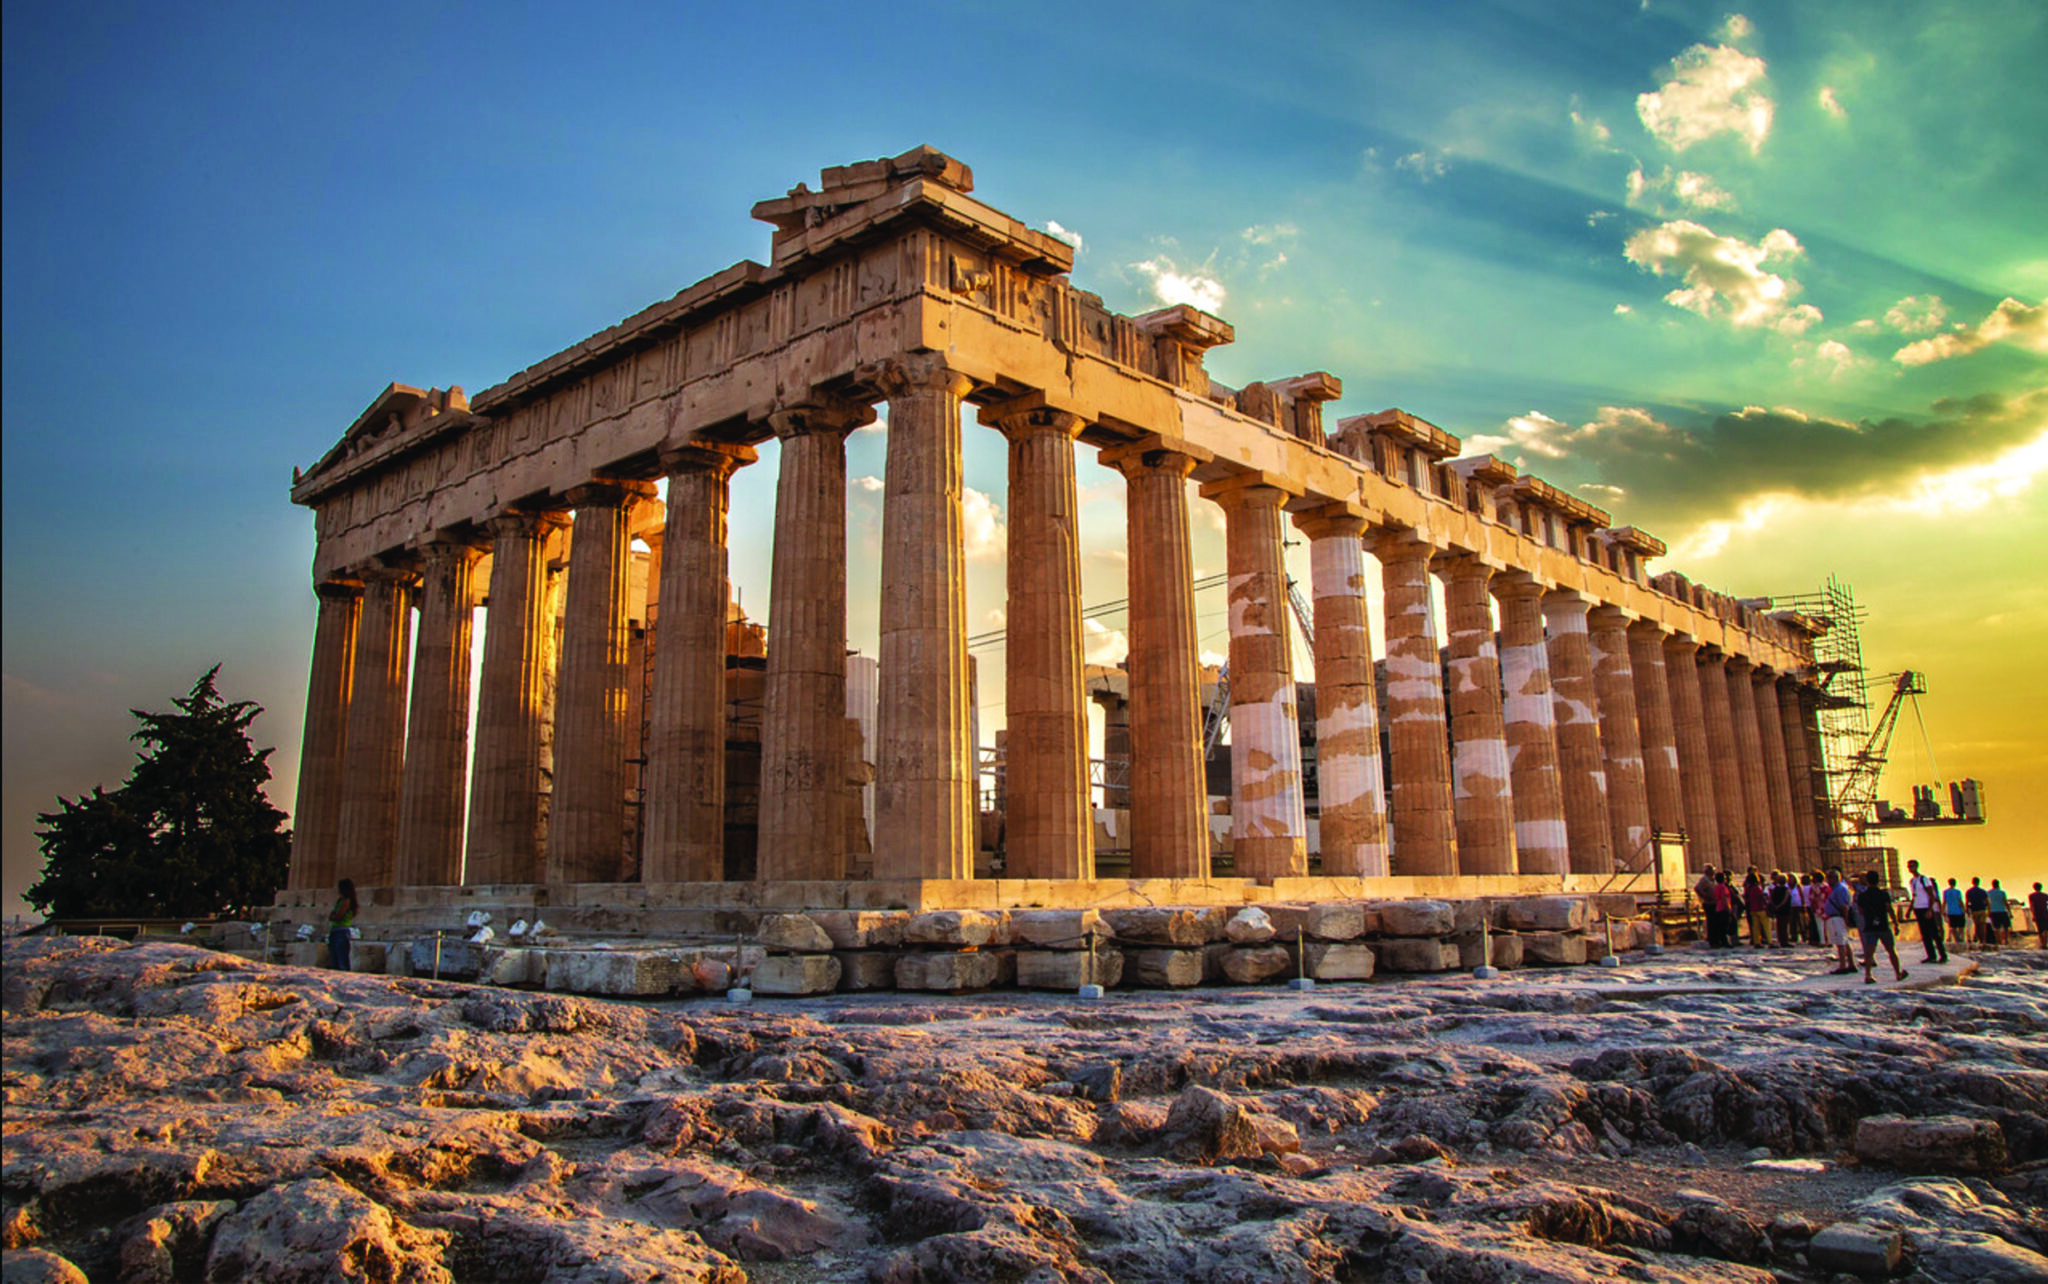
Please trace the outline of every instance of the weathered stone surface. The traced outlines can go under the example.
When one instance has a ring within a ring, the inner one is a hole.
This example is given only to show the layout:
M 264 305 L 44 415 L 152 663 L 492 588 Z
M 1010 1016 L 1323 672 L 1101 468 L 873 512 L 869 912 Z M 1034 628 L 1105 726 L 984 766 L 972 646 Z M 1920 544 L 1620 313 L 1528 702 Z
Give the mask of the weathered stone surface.
M 1455 916 L 1450 903 L 1436 900 L 1384 901 L 1378 905 L 1381 934 L 1392 937 L 1433 937 L 1446 935 L 1454 930 Z
M 191 1200 L 161 1204 L 117 1228 L 121 1284 L 170 1284 L 197 1276 L 204 1262 L 209 1242 L 220 1220 L 236 1209 L 233 1200 Z M 3 1278 L 13 1280 L 11 1269 Z
M 1263 909 L 1255 906 L 1249 906 L 1236 911 L 1227 921 L 1225 927 L 1226 939 L 1237 945 L 1257 945 L 1272 940 L 1276 934 L 1274 924 Z
M 1159 1138 L 1165 1151 L 1184 1162 L 1211 1163 L 1219 1160 L 1250 1157 L 1260 1153 L 1259 1136 L 1250 1115 L 1241 1104 L 1213 1089 L 1191 1084 L 1174 1099 Z
M 1085 950 L 1091 935 L 1099 944 L 1115 939 L 1115 932 L 1097 909 L 1082 909 L 1036 909 L 1014 910 L 1009 913 L 1009 940 L 1020 945 L 1031 945 L 1046 949 Z
M 1520 935 L 1523 962 L 1540 965 L 1575 965 L 1587 963 L 1589 955 L 1587 938 L 1577 933 L 1553 932 L 1533 932 Z
M 1121 981 L 1124 958 L 1119 950 L 1101 947 L 1091 956 L 1085 951 L 1059 950 L 1018 950 L 1014 952 L 1016 985 L 1029 989 L 1075 989 L 1084 984 L 1115 986 Z
M 1505 970 L 1520 967 L 1524 960 L 1524 938 L 1513 933 L 1496 932 L 1488 934 L 1472 933 L 1454 938 L 1460 952 L 1459 966 L 1469 970 L 1490 961 L 1491 966 Z M 1490 940 L 1490 946 L 1483 944 L 1483 940 Z M 1490 960 L 1484 957 L 1490 951 Z
M 7 1249 L 0 1257 L 0 1277 L 7 1284 L 89 1284 L 87 1275 L 67 1258 L 38 1247 Z
M 1204 975 L 1203 950 L 1196 949 L 1140 948 L 1124 950 L 1127 981 L 1138 986 L 1157 988 L 1182 988 L 1200 985 Z
M 897 989 L 923 991 L 956 991 L 988 988 L 997 982 L 1000 970 L 998 959 L 989 951 L 932 952 L 907 952 L 898 956 L 895 966 L 895 980 Z
M 757 995 L 805 995 L 829 992 L 838 987 L 841 975 L 841 962 L 832 954 L 792 954 L 770 956 L 755 967 L 750 986 Z
M 894 952 L 867 951 L 841 951 L 835 956 L 841 964 L 839 987 L 847 991 L 889 990 L 895 988 L 895 971 L 897 956 Z
M 484 959 L 484 947 L 467 941 L 445 936 L 438 939 L 430 936 L 413 939 L 409 948 L 411 975 L 446 979 L 474 979 L 480 974 Z
M 1377 966 L 1382 970 L 1390 972 L 1416 973 L 1446 971 L 1460 966 L 1460 955 L 1457 945 L 1437 940 L 1401 937 L 1384 939 L 1373 945 Z
M 1221 938 L 1220 912 L 1215 914 L 1196 909 L 1140 907 L 1107 910 L 1102 914 L 1115 931 L 1119 940 L 1128 943 L 1186 947 L 1199 946 Z
M 1507 902 L 1504 909 L 1505 925 L 1517 931 L 1563 932 L 1583 930 L 1588 924 L 1587 902 L 1584 898 L 1557 896 L 1515 898 Z
M 1294 970 L 1295 964 L 1289 950 L 1277 945 L 1230 947 L 1222 955 L 1221 965 L 1224 975 L 1232 982 L 1238 984 L 1258 984 L 1284 975 Z
M 1370 979 L 1375 969 L 1376 958 L 1373 949 L 1363 943 L 1353 942 L 1329 943 L 1310 941 L 1303 944 L 1302 951 L 1307 976 L 1318 981 L 1361 980 Z
M 2003 1170 L 2008 1160 L 2005 1134 L 1997 1121 L 1956 1115 L 1910 1118 L 1897 1115 L 1878 1115 L 1860 1119 L 1855 1132 L 1854 1149 L 1861 1163 L 1916 1173 L 1994 1174 Z
M 351 970 L 359 973 L 384 974 L 387 970 L 389 946 L 385 943 L 359 940 L 353 943 L 351 949 Z
M 1271 921 L 1278 939 L 1291 942 L 1299 934 L 1307 939 L 1329 941 L 1350 941 L 1366 932 L 1365 906 L 1354 902 L 1333 902 L 1313 905 L 1275 905 L 1263 907 Z
M 261 1280 L 269 1284 L 322 1284 L 349 1277 L 421 1284 L 452 1284 L 453 1277 L 440 1261 L 449 1235 L 444 1232 L 417 1229 L 393 1218 L 389 1211 L 341 1182 L 326 1178 L 287 1183 L 263 1191 L 220 1222 L 204 1271 L 209 1280 Z
M 988 944 L 996 938 L 1001 924 L 994 915 L 972 910 L 943 910 L 916 914 L 905 924 L 904 943 L 913 945 L 952 946 L 980 946 Z
M 550 991 L 595 995 L 642 996 L 672 993 L 681 985 L 685 966 L 677 951 L 573 949 L 550 949 L 545 984 Z
M 784 950 L 801 953 L 823 953 L 834 948 L 835 942 L 820 924 L 804 914 L 772 914 L 762 917 L 754 935 L 759 945 L 772 950 Z
M 831 939 L 836 950 L 900 947 L 911 915 L 904 911 L 818 911 L 809 916 L 822 927 Z
M 1808 1246 L 1809 1259 L 1815 1267 L 1878 1278 L 1890 1276 L 1898 1266 L 1902 1255 L 1902 1236 L 1897 1229 L 1885 1229 L 1859 1222 L 1837 1222 L 1825 1228 L 1813 1237 Z

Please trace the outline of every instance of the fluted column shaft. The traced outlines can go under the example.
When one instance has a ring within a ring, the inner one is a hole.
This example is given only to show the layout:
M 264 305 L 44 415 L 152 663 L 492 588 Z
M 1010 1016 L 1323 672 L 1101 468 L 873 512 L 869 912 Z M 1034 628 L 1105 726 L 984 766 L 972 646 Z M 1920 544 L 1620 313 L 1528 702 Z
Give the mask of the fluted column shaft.
M 1753 701 L 1764 776 L 1765 795 L 1777 864 L 1783 868 L 1797 868 L 1798 849 L 1794 822 L 1787 748 L 1783 737 L 1775 674 L 1759 668 L 1752 677 Z
M 557 709 L 554 792 L 546 859 L 549 883 L 618 881 L 624 874 L 625 788 L 630 686 L 627 605 L 630 556 L 627 502 L 644 484 L 596 483 L 572 489 L 567 499 L 576 512 L 571 532 Z
M 1758 856 L 1750 841 L 1749 818 L 1739 759 L 1734 717 L 1730 701 L 1730 677 L 1726 655 L 1702 650 L 1697 669 L 1713 783 L 1719 843 L 1716 859 L 1709 862 L 1722 869 L 1743 870 Z
M 1665 657 L 1665 634 L 1661 627 L 1649 621 L 1637 621 L 1627 631 L 1639 726 L 1649 823 L 1653 831 L 1680 832 L 1687 826 L 1681 770 Z
M 350 701 L 335 876 L 350 877 L 361 887 L 394 885 L 396 871 L 396 844 L 405 747 L 405 698 L 411 657 L 413 578 L 410 572 L 380 569 L 365 573 L 365 594 L 357 636 L 352 697 Z
M 1365 517 L 1344 511 L 1319 510 L 1296 519 L 1299 527 L 1310 539 L 1316 690 L 1316 731 L 1320 854 L 1324 876 L 1381 877 L 1391 872 L 1385 798 L 1362 540 L 1368 524 Z
M 1393 773 L 1391 817 L 1393 873 L 1405 876 L 1455 875 L 1458 871 L 1452 776 L 1440 658 L 1430 591 L 1429 563 L 1435 549 L 1411 530 L 1394 529 L 1374 536 L 1372 549 L 1382 566 L 1386 639 L 1387 717 Z
M 1588 618 L 1614 856 L 1619 868 L 1645 870 L 1653 861 L 1645 858 L 1650 836 L 1650 820 L 1639 712 L 1625 617 L 1618 609 L 1604 605 L 1589 612 Z
M 1236 875 L 1264 882 L 1307 874 L 1306 824 L 1281 513 L 1287 494 L 1271 486 L 1243 483 L 1234 478 L 1203 489 L 1223 507 L 1227 550 L 1232 774 L 1232 846 Z
M 1787 758 L 1787 771 L 1795 825 L 1794 846 L 1802 869 L 1811 870 L 1820 868 L 1821 851 L 1812 758 L 1809 751 L 1799 682 L 1787 676 L 1779 680 L 1776 693 L 1782 737 Z
M 480 674 L 465 878 L 472 885 L 538 882 L 543 878 L 540 798 L 543 697 L 546 651 L 553 623 L 546 615 L 544 547 L 548 534 L 563 524 L 556 515 L 513 512 L 491 520 L 492 558 L 483 659 Z
M 1613 871 L 1614 853 L 1604 754 L 1600 736 L 1597 685 L 1594 676 L 1587 617 L 1590 604 L 1574 592 L 1553 592 L 1545 596 L 1544 605 L 1564 809 L 1574 873 L 1604 874 Z
M 1759 733 L 1753 686 L 1754 665 L 1744 659 L 1732 656 L 1726 663 L 1726 677 L 1746 821 L 1752 859 L 1760 866 L 1768 867 L 1776 862 L 1776 843 L 1771 822 L 1764 754 Z
M 1675 636 L 1665 639 L 1666 681 L 1671 707 L 1683 799 L 1689 871 L 1698 873 L 1710 866 L 1720 866 L 1722 857 L 1716 778 L 1702 693 L 1701 663 L 1698 644 L 1689 639 Z
M 651 633 L 654 647 L 642 820 L 642 877 L 645 882 L 716 881 L 723 879 L 726 734 L 726 623 L 728 598 L 727 525 L 730 475 L 737 467 L 754 461 L 754 451 L 741 446 L 692 446 L 664 452 L 662 460 L 668 483 L 657 592 L 659 627 Z
M 1135 878 L 1207 878 L 1210 868 L 1207 795 L 1201 742 L 1203 709 L 1185 480 L 1197 462 L 1183 453 L 1139 447 L 1103 455 L 1126 476 L 1130 649 L 1126 663 L 1130 678 L 1131 765 L 1130 769 L 1131 871 Z
M 1094 876 L 1093 823 L 1088 777 L 1088 730 L 1083 675 L 1082 607 L 1074 441 L 1084 423 L 1077 415 L 1043 408 L 995 417 L 1009 444 L 1009 501 L 1007 561 L 1007 746 L 1006 877 L 1083 880 Z
M 966 654 L 961 400 L 974 385 L 930 354 L 890 364 L 879 378 L 890 408 L 884 494 L 875 855 L 876 878 L 966 879 L 973 875 L 975 805 Z
M 1511 775 L 1489 586 L 1494 570 L 1473 556 L 1439 559 L 1438 568 L 1445 586 L 1449 683 L 1447 698 L 1452 745 L 1459 873 L 1467 875 L 1500 875 L 1516 873 Z
M 462 882 L 462 831 L 467 789 L 474 597 L 471 574 L 479 553 L 470 544 L 438 541 L 424 548 L 419 629 L 412 680 L 407 746 L 403 766 L 397 861 L 400 886 L 452 886 Z
M 1572 870 L 1555 733 L 1556 721 L 1542 608 L 1543 587 L 1525 574 L 1513 573 L 1494 576 L 1491 586 L 1500 608 L 1499 644 L 1504 686 L 1503 712 L 1515 826 L 1518 872 L 1525 874 L 1564 875 Z
M 289 884 L 292 888 L 325 888 L 337 881 L 336 860 L 356 640 L 363 592 L 359 583 L 330 581 L 315 586 L 319 604 L 312 655 L 293 828 Z

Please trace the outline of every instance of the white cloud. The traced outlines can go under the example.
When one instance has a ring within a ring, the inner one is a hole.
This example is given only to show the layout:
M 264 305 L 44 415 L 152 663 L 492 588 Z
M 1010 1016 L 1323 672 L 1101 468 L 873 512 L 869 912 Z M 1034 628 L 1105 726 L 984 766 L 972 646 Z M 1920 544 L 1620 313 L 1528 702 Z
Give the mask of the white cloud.
M 962 504 L 966 558 L 971 561 L 1001 561 L 1007 552 L 1007 532 L 1000 506 L 986 494 L 972 487 L 965 487 Z
M 1760 327 L 1797 335 L 1823 319 L 1819 308 L 1790 302 L 1801 288 L 1796 279 L 1766 270 L 1765 265 L 1802 257 L 1804 251 L 1790 231 L 1775 228 L 1754 245 L 1732 236 L 1721 236 L 1690 220 L 1676 220 L 1637 232 L 1627 241 L 1624 252 L 1629 260 L 1656 275 L 1679 275 L 1684 284 L 1663 296 L 1668 303 L 1741 328 Z
M 869 493 L 880 493 L 884 488 L 884 483 L 881 478 L 873 475 L 861 475 L 850 479 L 851 486 L 857 490 Z
M 1848 328 L 1852 331 L 1862 333 L 1874 332 L 1880 328 L 1876 320 L 1869 318 L 1863 318 L 1855 322 Z
M 1087 619 L 1083 621 L 1084 635 L 1084 662 L 1093 665 L 1113 666 L 1126 658 L 1129 651 L 1129 641 L 1123 630 L 1109 628 L 1096 619 Z
M 1817 99 L 1820 106 L 1830 115 L 1836 119 L 1846 119 L 1848 114 L 1846 108 L 1841 104 L 1833 87 L 1823 85 L 1818 92 Z
M 1226 297 L 1226 290 L 1220 281 L 1203 269 L 1182 270 L 1168 257 L 1162 255 L 1130 266 L 1149 279 L 1155 299 L 1166 307 L 1185 303 L 1212 314 L 1220 312 Z
M 888 424 L 887 405 L 883 403 L 875 407 L 877 417 L 871 422 L 855 429 L 855 433 L 876 434 L 886 434 Z
M 1647 131 L 1677 151 L 1722 134 L 1733 134 L 1755 153 L 1759 151 L 1771 128 L 1775 105 L 1762 86 L 1766 70 L 1765 61 L 1726 45 L 1706 46 L 1695 45 L 1671 61 L 1660 89 L 1637 96 L 1637 113 Z
M 997 607 L 988 609 L 984 616 L 984 624 L 990 629 L 1001 629 L 1006 627 L 1007 617 L 1006 612 L 1003 608 Z
M 1755 30 L 1754 24 L 1742 14 L 1730 13 L 1725 19 L 1717 34 L 1724 40 L 1743 40 L 1754 34 Z
M 1630 205 L 1653 207 L 1661 212 L 1670 209 L 1710 210 L 1736 208 L 1736 200 L 1709 176 L 1698 172 L 1672 169 L 1668 165 L 1655 177 L 1648 176 L 1641 166 L 1636 166 L 1627 178 L 1627 198 Z
M 1575 428 L 1535 409 L 1504 421 L 1505 434 L 1480 434 L 1467 438 L 1465 453 L 1469 456 L 1515 450 L 1550 459 L 1560 459 L 1577 452 L 1583 447 L 1604 442 L 1625 441 L 1638 444 L 1670 437 L 1675 431 L 1642 408 L 1602 406 L 1593 420 Z
M 1056 221 L 1048 219 L 1044 229 L 1047 234 L 1072 246 L 1078 256 L 1084 251 L 1084 237 L 1076 231 L 1066 228 Z
M 1414 174 L 1421 182 L 1428 183 L 1445 174 L 1450 166 L 1447 154 L 1440 152 L 1433 154 L 1425 149 L 1402 156 L 1395 161 L 1395 168 Z
M 1611 143 L 1612 131 L 1605 123 L 1596 118 L 1585 115 L 1575 109 L 1570 114 L 1570 118 L 1577 134 L 1596 147 L 1607 149 Z
M 1949 314 L 1946 306 L 1937 295 L 1903 297 L 1887 311 L 1884 317 L 1885 323 L 1902 334 L 1928 334 L 1940 329 Z
M 1919 366 L 1974 353 L 2001 341 L 2007 341 L 2034 352 L 2048 353 L 2048 301 L 2030 307 L 2015 298 L 2007 297 L 1983 321 L 1975 325 L 1958 324 L 1950 331 L 1908 345 L 1895 353 L 1892 360 L 1904 366 Z
M 1836 378 L 1867 363 L 1864 358 L 1859 357 L 1846 345 L 1837 340 L 1823 340 L 1812 353 L 1794 360 L 1793 365 L 1797 367 L 1817 369 L 1831 379 Z
M 1229 663 L 1227 654 L 1205 649 L 1200 652 L 1199 660 L 1204 667 L 1219 667 Z
M 1590 482 L 1580 484 L 1576 489 L 1600 501 L 1609 503 L 1625 497 L 1628 492 L 1622 487 L 1604 483 Z
M 1277 244 L 1284 241 L 1290 241 L 1299 235 L 1299 228 L 1291 222 L 1267 225 L 1254 225 L 1243 230 L 1240 235 L 1243 240 L 1250 244 L 1257 245 Z
M 1617 303 L 1614 308 L 1614 314 L 1618 316 L 1624 316 L 1633 314 L 1634 310 L 1631 305 L 1624 303 Z

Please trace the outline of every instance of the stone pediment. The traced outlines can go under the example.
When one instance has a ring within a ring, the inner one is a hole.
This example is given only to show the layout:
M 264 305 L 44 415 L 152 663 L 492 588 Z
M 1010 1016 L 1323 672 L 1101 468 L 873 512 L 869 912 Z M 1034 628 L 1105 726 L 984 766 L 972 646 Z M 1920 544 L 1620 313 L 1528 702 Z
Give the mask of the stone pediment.
M 294 500 L 301 503 L 300 494 L 310 495 L 320 489 L 320 484 L 352 471 L 348 462 L 369 455 L 388 456 L 403 442 L 438 436 L 441 429 L 469 420 L 469 403 L 463 388 L 426 389 L 394 383 L 387 385 L 344 433 L 341 440 L 308 471 L 294 470 Z M 454 415 L 444 423 L 428 424 Z

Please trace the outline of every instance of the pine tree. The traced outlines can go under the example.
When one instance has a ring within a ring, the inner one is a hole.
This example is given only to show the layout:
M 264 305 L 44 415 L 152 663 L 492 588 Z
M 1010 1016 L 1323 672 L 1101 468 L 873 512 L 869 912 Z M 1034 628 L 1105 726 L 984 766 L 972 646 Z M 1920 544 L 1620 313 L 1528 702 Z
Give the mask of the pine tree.
M 271 749 L 254 749 L 248 729 L 263 708 L 252 701 L 225 702 L 216 688 L 217 665 L 165 714 L 131 710 L 142 726 L 131 738 L 142 745 L 134 771 L 121 788 L 59 801 L 58 811 L 38 815 L 45 870 L 24 898 L 44 913 L 61 918 L 121 915 L 148 918 L 212 917 L 267 903 L 286 879 L 290 842 L 284 815 L 263 792 Z

